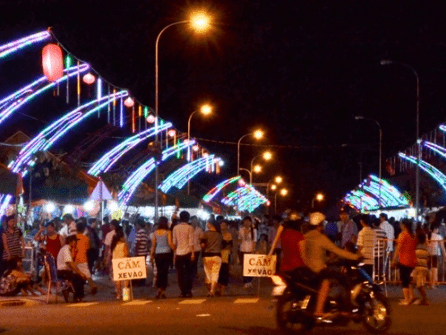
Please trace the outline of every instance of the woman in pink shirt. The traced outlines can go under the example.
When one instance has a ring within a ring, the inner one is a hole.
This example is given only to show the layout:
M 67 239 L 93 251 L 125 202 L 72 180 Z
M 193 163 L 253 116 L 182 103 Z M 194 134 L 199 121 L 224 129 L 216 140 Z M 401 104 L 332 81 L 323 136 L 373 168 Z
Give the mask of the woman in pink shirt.
M 394 266 L 398 263 L 404 298 L 400 303 L 400 305 L 409 305 L 414 301 L 413 290 L 410 284 L 412 272 L 417 263 L 416 254 L 417 239 L 412 230 L 412 222 L 408 219 L 404 219 L 401 223 L 402 232 L 399 235 L 397 241 L 397 245 L 392 264 Z

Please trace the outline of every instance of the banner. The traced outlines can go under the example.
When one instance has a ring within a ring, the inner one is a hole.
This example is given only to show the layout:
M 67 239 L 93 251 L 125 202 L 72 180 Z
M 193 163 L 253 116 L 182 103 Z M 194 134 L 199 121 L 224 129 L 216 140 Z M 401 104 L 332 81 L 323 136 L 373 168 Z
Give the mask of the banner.
M 251 254 L 244 254 L 243 276 L 250 277 L 270 277 L 275 274 L 276 266 L 276 255 L 268 257 L 267 255 Z
M 146 264 L 146 260 L 144 256 L 140 257 L 136 257 L 117 259 L 112 259 L 113 273 L 113 280 L 118 281 L 138 279 L 142 279 L 147 278 Z

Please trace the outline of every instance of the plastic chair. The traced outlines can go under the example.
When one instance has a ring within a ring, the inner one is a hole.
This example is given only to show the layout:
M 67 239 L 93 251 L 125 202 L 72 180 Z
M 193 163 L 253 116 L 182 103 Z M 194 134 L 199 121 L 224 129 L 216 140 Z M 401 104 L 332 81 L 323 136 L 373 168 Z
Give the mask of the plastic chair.
M 71 287 L 72 289 L 72 283 L 67 280 L 59 279 L 57 275 L 57 270 L 55 260 L 51 254 L 47 253 L 44 257 L 45 268 L 48 275 L 48 282 L 47 299 L 47 303 L 49 303 L 49 297 L 51 293 L 51 290 L 54 284 L 56 289 L 55 292 L 55 300 L 57 304 L 57 297 L 58 291 L 62 292 L 62 290 L 67 289 Z

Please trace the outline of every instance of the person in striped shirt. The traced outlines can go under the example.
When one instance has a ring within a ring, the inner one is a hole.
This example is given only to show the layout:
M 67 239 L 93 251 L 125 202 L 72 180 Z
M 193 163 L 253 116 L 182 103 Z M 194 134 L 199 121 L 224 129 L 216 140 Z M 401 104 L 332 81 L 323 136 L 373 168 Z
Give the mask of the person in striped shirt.
M 417 263 L 413 272 L 412 271 L 412 276 L 416 284 L 416 286 L 421 296 L 421 300 L 417 300 L 413 303 L 421 305 L 430 305 L 426 294 L 425 287 L 428 271 L 428 262 L 430 255 L 426 241 L 426 234 L 418 234 L 417 236 L 418 244 L 415 251 L 417 260 Z
M 134 255 L 138 257 L 146 257 L 148 254 L 148 236 L 147 232 L 145 228 L 145 222 L 141 219 L 140 219 L 136 222 L 135 226 L 136 230 L 135 241 L 135 246 Z M 135 281 L 137 285 L 144 285 L 145 281 L 145 279 Z
M 387 240 L 387 234 L 384 229 L 380 228 L 379 221 L 375 221 L 374 224 L 373 229 L 375 232 L 376 241 L 375 243 L 374 252 L 375 264 L 374 262 L 375 270 L 375 276 L 379 281 L 384 280 L 384 268 L 385 266 L 384 261 L 386 253 L 388 241 Z

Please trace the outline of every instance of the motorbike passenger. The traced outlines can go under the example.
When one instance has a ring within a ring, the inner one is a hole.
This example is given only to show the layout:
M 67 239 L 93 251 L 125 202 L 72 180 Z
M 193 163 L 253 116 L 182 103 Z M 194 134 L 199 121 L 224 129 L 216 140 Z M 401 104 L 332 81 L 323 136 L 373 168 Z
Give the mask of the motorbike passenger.
M 359 254 L 355 254 L 339 248 L 326 236 L 322 233 L 324 229 L 323 223 L 326 217 L 320 212 L 310 213 L 309 222 L 309 232 L 305 234 L 304 249 L 304 253 L 303 253 L 305 265 L 318 275 L 319 279 L 322 280 L 317 297 L 317 302 L 314 314 L 316 318 L 326 317 L 323 310 L 330 288 L 330 279 L 333 278 L 339 277 L 339 272 L 328 268 L 326 264 L 328 251 L 342 258 L 353 260 L 359 260 L 362 256 Z
M 300 277 L 301 272 L 305 266 L 302 255 L 304 236 L 301 231 L 302 220 L 299 214 L 295 212 L 291 212 L 287 217 L 285 222 L 278 229 L 269 253 L 268 256 L 272 256 L 276 246 L 280 239 L 282 252 L 282 260 L 280 266 L 280 271 L 289 274 L 292 278 L 296 278 Z

